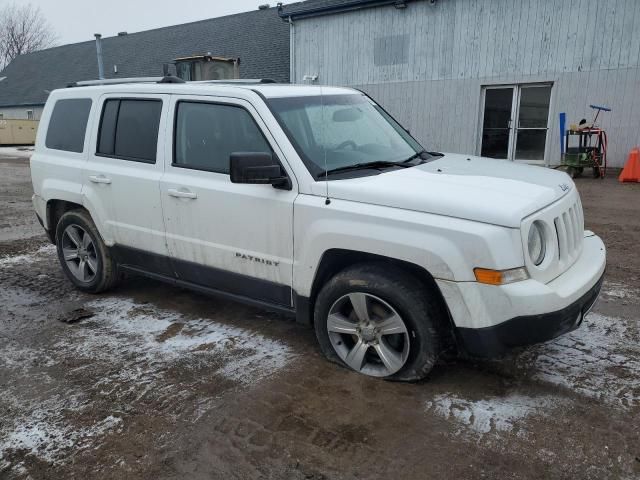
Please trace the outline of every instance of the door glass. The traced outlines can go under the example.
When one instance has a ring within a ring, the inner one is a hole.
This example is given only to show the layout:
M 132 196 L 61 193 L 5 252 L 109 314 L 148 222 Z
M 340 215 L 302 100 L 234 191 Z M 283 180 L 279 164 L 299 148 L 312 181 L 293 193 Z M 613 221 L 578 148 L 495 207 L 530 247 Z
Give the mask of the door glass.
M 519 130 L 517 135 L 516 156 L 516 160 L 543 160 L 544 156 L 547 134 L 546 129 L 526 129 L 524 130 Z
M 220 173 L 229 174 L 229 163 L 231 154 L 235 152 L 249 152 L 274 153 L 257 125 L 249 113 L 243 108 L 235 106 L 182 101 L 178 103 L 175 140 L 175 151 L 174 166 L 196 169 Z
M 508 87 L 504 88 L 493 88 L 485 90 L 485 99 L 481 155 L 487 157 L 503 159 L 507 159 L 509 150 L 510 125 L 513 97 L 513 87 Z
M 522 87 L 520 97 L 519 120 L 518 128 L 547 128 L 551 90 L 550 85 L 543 87 Z
M 518 124 L 515 153 L 515 160 L 543 160 L 544 158 L 551 91 L 551 86 L 533 87 L 522 87 L 520 91 L 520 96 Z

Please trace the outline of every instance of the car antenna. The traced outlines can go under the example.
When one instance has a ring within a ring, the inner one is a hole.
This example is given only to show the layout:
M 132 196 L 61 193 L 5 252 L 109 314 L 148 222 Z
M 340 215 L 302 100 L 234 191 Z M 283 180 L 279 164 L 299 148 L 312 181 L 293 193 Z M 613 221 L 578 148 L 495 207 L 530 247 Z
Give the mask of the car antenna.
M 325 179 L 326 194 L 325 205 L 330 205 L 331 201 L 329 194 L 328 173 L 327 155 L 326 146 L 326 124 L 324 102 L 323 89 L 321 84 L 320 86 L 321 108 L 322 128 L 323 150 L 324 155 Z

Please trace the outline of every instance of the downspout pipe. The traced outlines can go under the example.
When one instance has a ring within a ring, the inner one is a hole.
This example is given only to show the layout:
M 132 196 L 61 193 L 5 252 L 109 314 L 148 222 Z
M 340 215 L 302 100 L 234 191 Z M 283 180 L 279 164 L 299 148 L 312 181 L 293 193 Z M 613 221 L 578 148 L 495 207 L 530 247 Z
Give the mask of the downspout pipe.
M 98 68 L 98 77 L 101 81 L 105 78 L 104 75 L 103 56 L 102 51 L 101 38 L 102 38 L 101 34 L 97 33 L 98 34 L 94 34 L 96 41 L 96 49 Z
M 288 21 L 290 28 L 290 83 L 295 85 L 296 81 L 296 69 L 295 54 L 296 56 L 295 47 L 295 25 L 293 21 L 291 16 L 289 16 Z

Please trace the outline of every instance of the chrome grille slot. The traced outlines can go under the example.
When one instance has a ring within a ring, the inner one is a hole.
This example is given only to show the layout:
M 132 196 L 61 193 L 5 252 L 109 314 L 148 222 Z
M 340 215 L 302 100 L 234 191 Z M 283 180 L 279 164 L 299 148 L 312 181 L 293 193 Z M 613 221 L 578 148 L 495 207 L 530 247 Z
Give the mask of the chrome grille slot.
M 568 209 L 558 216 L 554 218 L 555 229 L 558 237 L 558 250 L 560 263 L 563 264 L 574 261 L 579 255 L 582 249 L 583 231 L 583 224 L 581 208 L 580 204 L 576 202 Z
M 569 211 L 563 213 L 562 217 L 566 227 L 567 233 L 567 246 L 568 250 L 567 253 L 569 257 L 574 249 L 574 245 L 575 239 L 573 231 L 573 227 L 572 223 L 570 219 Z
M 569 211 L 572 222 L 574 234 L 574 250 L 579 250 L 581 243 L 581 237 L 583 237 L 583 233 L 581 230 L 577 212 L 577 205 L 572 206 Z

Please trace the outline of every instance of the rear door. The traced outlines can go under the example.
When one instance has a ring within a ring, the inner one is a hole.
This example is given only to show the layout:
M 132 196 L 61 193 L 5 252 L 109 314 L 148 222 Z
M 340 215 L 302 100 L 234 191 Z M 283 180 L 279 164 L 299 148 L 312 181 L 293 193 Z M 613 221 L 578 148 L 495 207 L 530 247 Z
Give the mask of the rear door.
M 171 111 L 173 116 L 172 141 L 167 147 L 166 171 L 161 184 L 161 191 L 168 244 L 177 276 L 188 282 L 267 303 L 291 307 L 291 295 L 293 244 L 293 205 L 297 192 L 297 184 L 286 162 L 281 162 L 293 183 L 293 190 L 277 189 L 270 185 L 231 184 L 229 172 L 229 155 L 234 152 L 269 152 L 279 159 L 284 158 L 263 121 L 250 103 L 239 99 L 188 96 L 172 98 Z
M 94 132 L 84 182 L 83 194 L 103 227 L 105 239 L 115 244 L 115 250 L 121 263 L 133 267 L 151 270 L 161 274 L 173 275 L 165 239 L 164 223 L 159 190 L 159 182 L 163 172 L 164 162 L 163 134 L 169 108 L 169 95 L 145 94 L 142 98 L 123 95 L 105 95 L 100 100 L 100 122 Z

